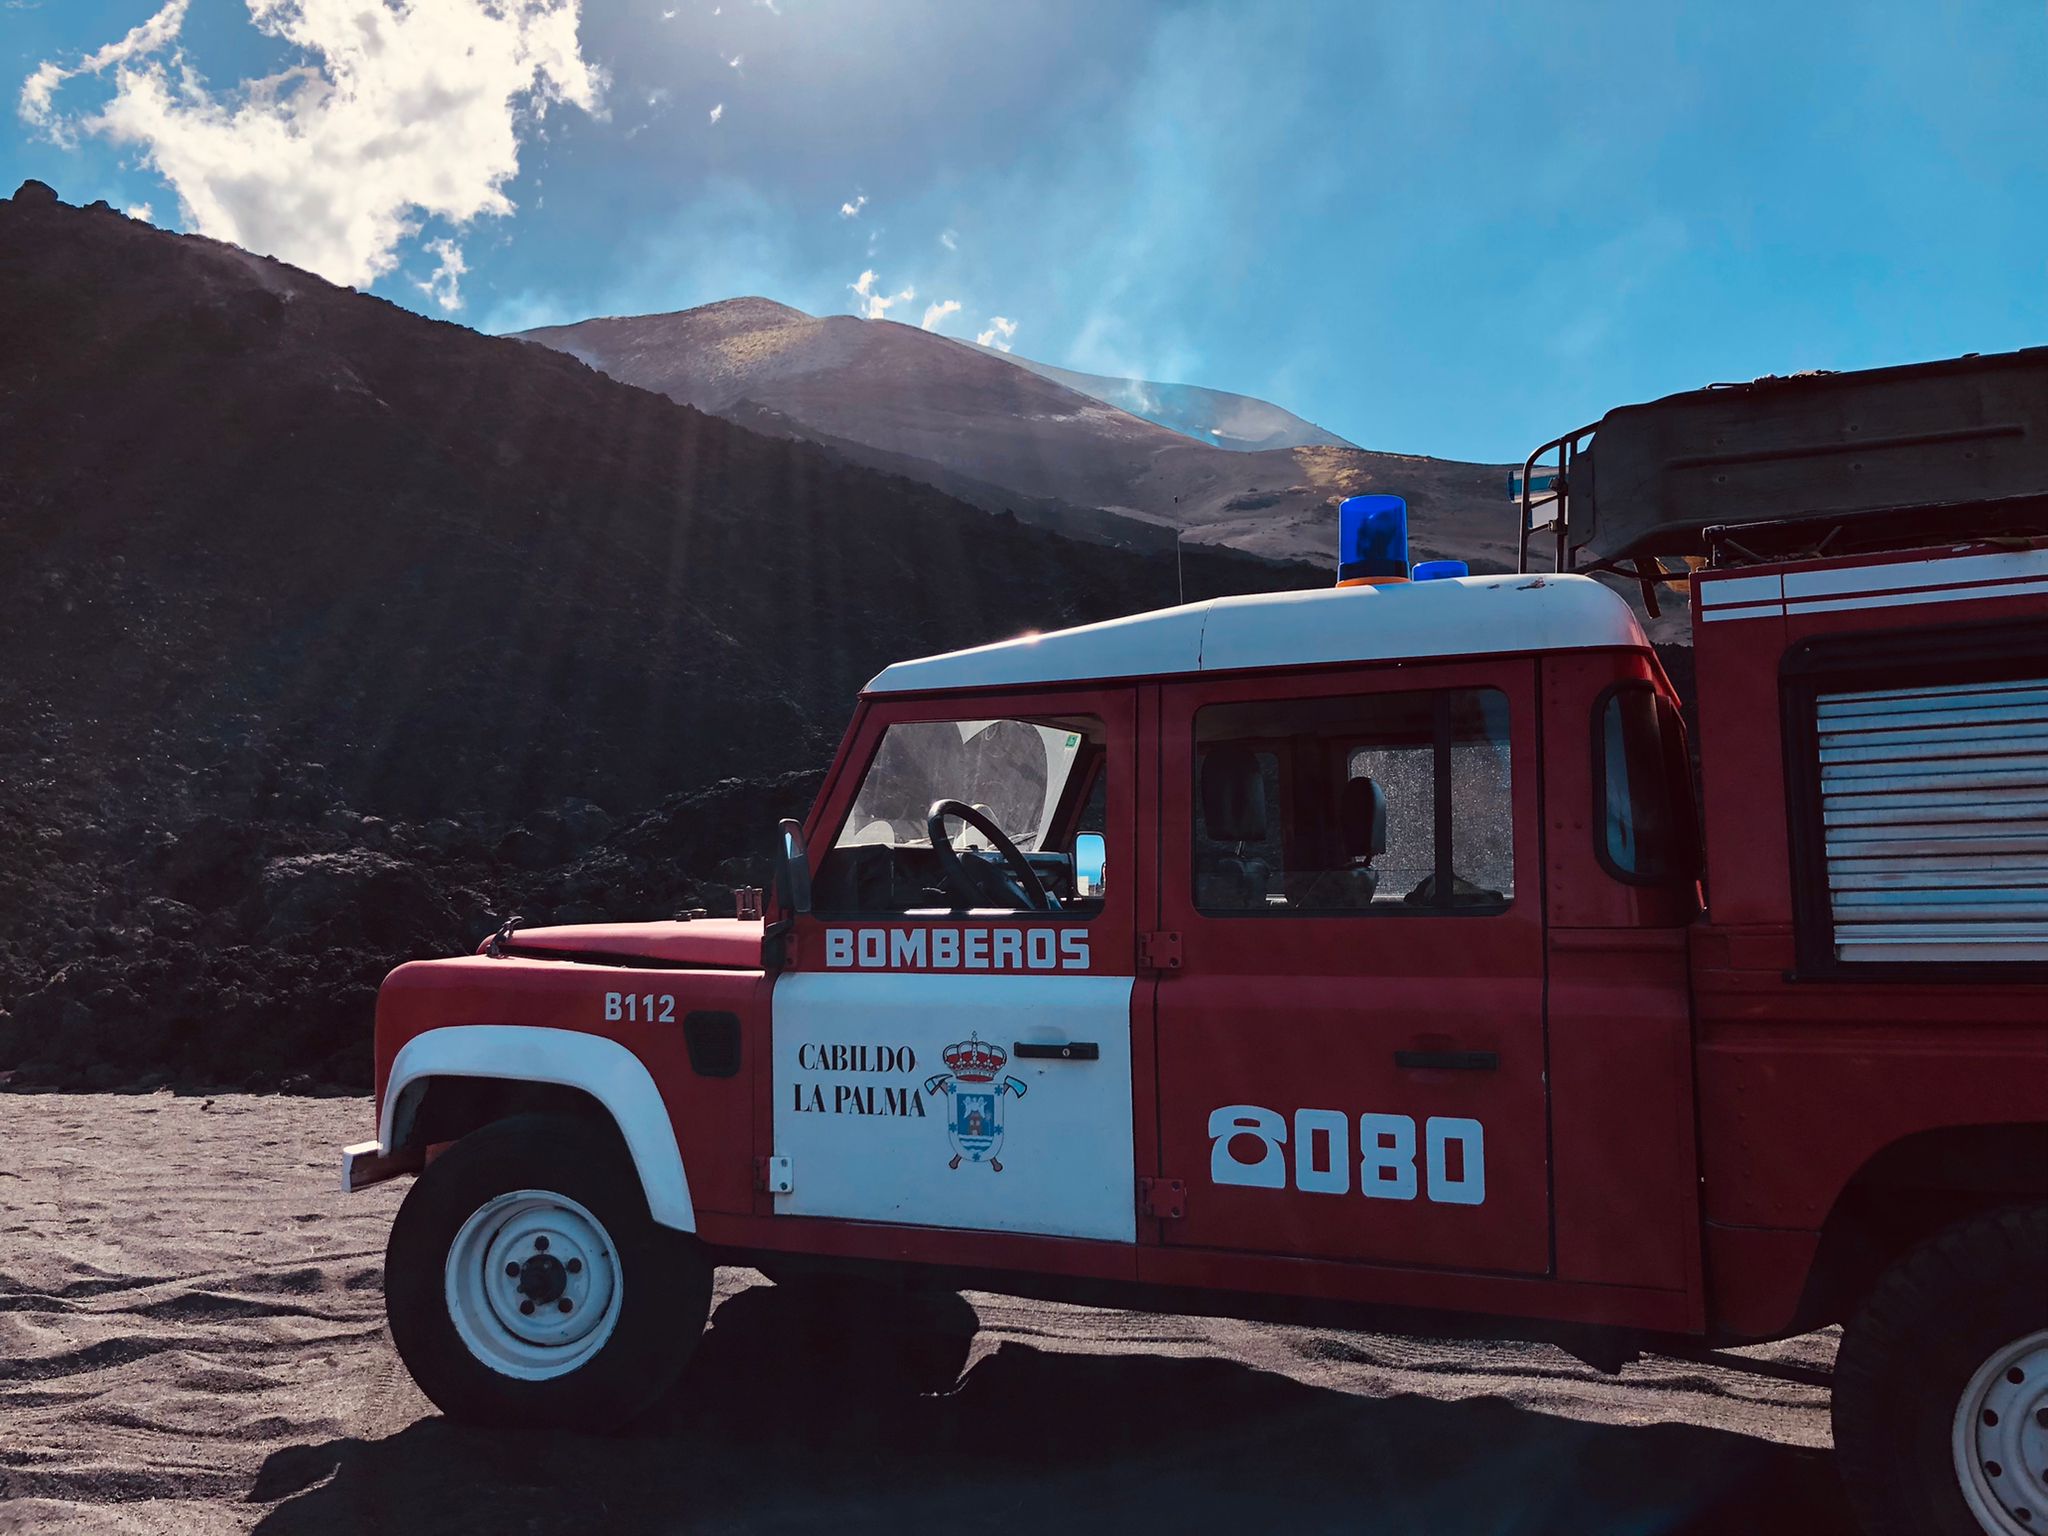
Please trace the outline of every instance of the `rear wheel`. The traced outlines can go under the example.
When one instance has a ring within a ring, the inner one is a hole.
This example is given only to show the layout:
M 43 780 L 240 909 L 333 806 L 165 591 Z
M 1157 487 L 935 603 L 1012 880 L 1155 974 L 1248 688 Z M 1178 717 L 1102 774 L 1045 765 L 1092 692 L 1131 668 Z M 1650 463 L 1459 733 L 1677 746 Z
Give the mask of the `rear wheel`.
M 386 1305 L 395 1345 L 421 1390 L 451 1417 L 502 1425 L 593 1428 L 615 1427 L 637 1415 L 673 1382 L 696 1344 L 709 1310 L 710 1270 L 693 1240 L 652 1223 L 631 1161 L 609 1127 L 565 1115 L 525 1115 L 498 1121 L 460 1140 L 422 1173 L 399 1210 L 386 1252 Z
M 1991 1212 L 1959 1224 L 1921 1246 L 1887 1273 L 1846 1332 L 1837 1360 L 1834 1406 L 1837 1457 L 1852 1505 L 1868 1530 L 1881 1536 L 2033 1536 L 2048 1532 L 2048 1206 Z

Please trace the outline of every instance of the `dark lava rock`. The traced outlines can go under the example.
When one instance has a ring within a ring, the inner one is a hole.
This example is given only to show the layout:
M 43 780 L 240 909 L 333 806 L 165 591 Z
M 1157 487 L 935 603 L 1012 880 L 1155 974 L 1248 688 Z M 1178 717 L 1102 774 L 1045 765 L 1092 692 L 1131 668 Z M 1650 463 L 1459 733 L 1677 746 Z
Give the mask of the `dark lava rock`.
M 272 859 L 262 872 L 250 926 L 266 944 L 315 941 L 325 945 L 434 948 L 454 945 L 460 938 L 456 911 L 424 871 L 391 856 L 365 849 Z
M 17 203 L 27 205 L 57 205 L 61 201 L 54 188 L 39 180 L 31 178 L 25 180 L 18 188 L 12 200 Z
M 551 852 L 548 840 L 532 831 L 522 827 L 513 829 L 500 840 L 495 850 L 497 859 L 525 870 L 539 869 L 550 862 Z
M 580 853 L 602 841 L 613 830 L 614 820 L 600 807 L 588 801 L 571 797 L 563 802 L 557 813 L 558 818 L 575 850 Z
M 190 937 L 202 923 L 201 914 L 192 907 L 168 897 L 150 897 L 141 902 L 138 908 L 139 915 L 154 933 L 175 938 Z
M 165 841 L 157 852 L 156 873 L 163 888 L 179 901 L 200 909 L 213 909 L 244 895 L 262 860 L 264 845 L 263 829 L 248 822 L 205 814 Z

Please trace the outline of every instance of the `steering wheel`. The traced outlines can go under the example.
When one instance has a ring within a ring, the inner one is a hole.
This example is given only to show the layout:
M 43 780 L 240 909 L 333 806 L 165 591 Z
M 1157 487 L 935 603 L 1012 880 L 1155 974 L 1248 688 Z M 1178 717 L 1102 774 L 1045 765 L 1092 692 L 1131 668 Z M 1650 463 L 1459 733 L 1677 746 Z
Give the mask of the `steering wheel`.
M 1058 900 L 1045 887 L 1038 874 L 1007 834 L 988 815 L 958 799 L 939 799 L 929 807 L 926 827 L 947 885 L 969 902 L 986 894 L 986 884 L 991 878 L 1000 885 L 1004 893 L 1029 911 L 1060 912 Z M 1007 875 L 977 858 L 972 872 L 960 852 L 953 847 L 945 827 L 946 818 L 955 816 L 981 833 L 1001 856 Z

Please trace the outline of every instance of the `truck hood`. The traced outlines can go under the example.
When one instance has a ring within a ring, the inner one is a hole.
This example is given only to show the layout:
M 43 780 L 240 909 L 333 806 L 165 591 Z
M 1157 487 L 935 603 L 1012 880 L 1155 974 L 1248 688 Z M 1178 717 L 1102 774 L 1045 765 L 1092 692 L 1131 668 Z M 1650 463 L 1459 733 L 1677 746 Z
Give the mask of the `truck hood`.
M 762 969 L 764 922 L 729 918 L 639 923 L 571 925 L 517 929 L 503 949 L 506 954 L 627 965 L 648 961 L 663 967 L 738 970 Z

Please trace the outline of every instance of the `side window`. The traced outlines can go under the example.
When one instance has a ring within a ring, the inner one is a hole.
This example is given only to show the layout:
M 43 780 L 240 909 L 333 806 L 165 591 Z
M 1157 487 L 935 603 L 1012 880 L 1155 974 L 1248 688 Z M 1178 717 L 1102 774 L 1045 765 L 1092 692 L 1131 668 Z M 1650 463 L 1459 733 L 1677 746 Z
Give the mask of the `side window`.
M 1107 800 L 1108 776 L 1105 768 L 1098 761 L 1080 810 L 1077 831 L 1085 833 L 1107 834 Z
M 1819 865 L 1834 960 L 1845 967 L 1874 963 L 2023 963 L 2048 961 L 2048 719 L 2048 675 L 2036 665 L 2022 676 L 2007 662 L 1993 678 L 1955 667 L 1947 680 L 1900 687 L 1819 686 L 1811 699 L 1812 748 L 1818 760 Z
M 1024 870 L 1067 911 L 1087 915 L 1101 907 L 1102 878 L 1077 880 L 1076 837 L 1082 830 L 1102 831 L 1107 789 L 1106 735 L 1100 718 L 1076 717 L 961 719 L 898 722 L 886 728 L 814 881 L 813 910 L 830 915 L 1022 911 L 1038 910 Z M 944 815 L 939 824 L 943 847 L 933 841 L 929 810 L 943 799 L 961 803 L 973 815 Z
M 1463 690 L 1211 705 L 1195 715 L 1193 882 L 1197 909 L 1219 915 L 1492 913 L 1503 909 L 1513 897 L 1513 811 L 1507 702 L 1498 689 Z
M 1779 664 L 1798 977 L 1879 977 L 1910 983 L 1971 982 L 1991 975 L 2035 982 L 2048 972 L 2048 665 L 2048 619 L 2002 620 L 1816 636 L 1792 646 Z
M 1606 691 L 1595 707 L 1595 751 L 1599 772 L 1595 832 L 1597 850 L 1603 866 L 1617 878 L 1635 884 L 1659 884 L 1696 878 L 1697 832 L 1683 728 L 1674 708 L 1649 683 L 1628 683 Z

